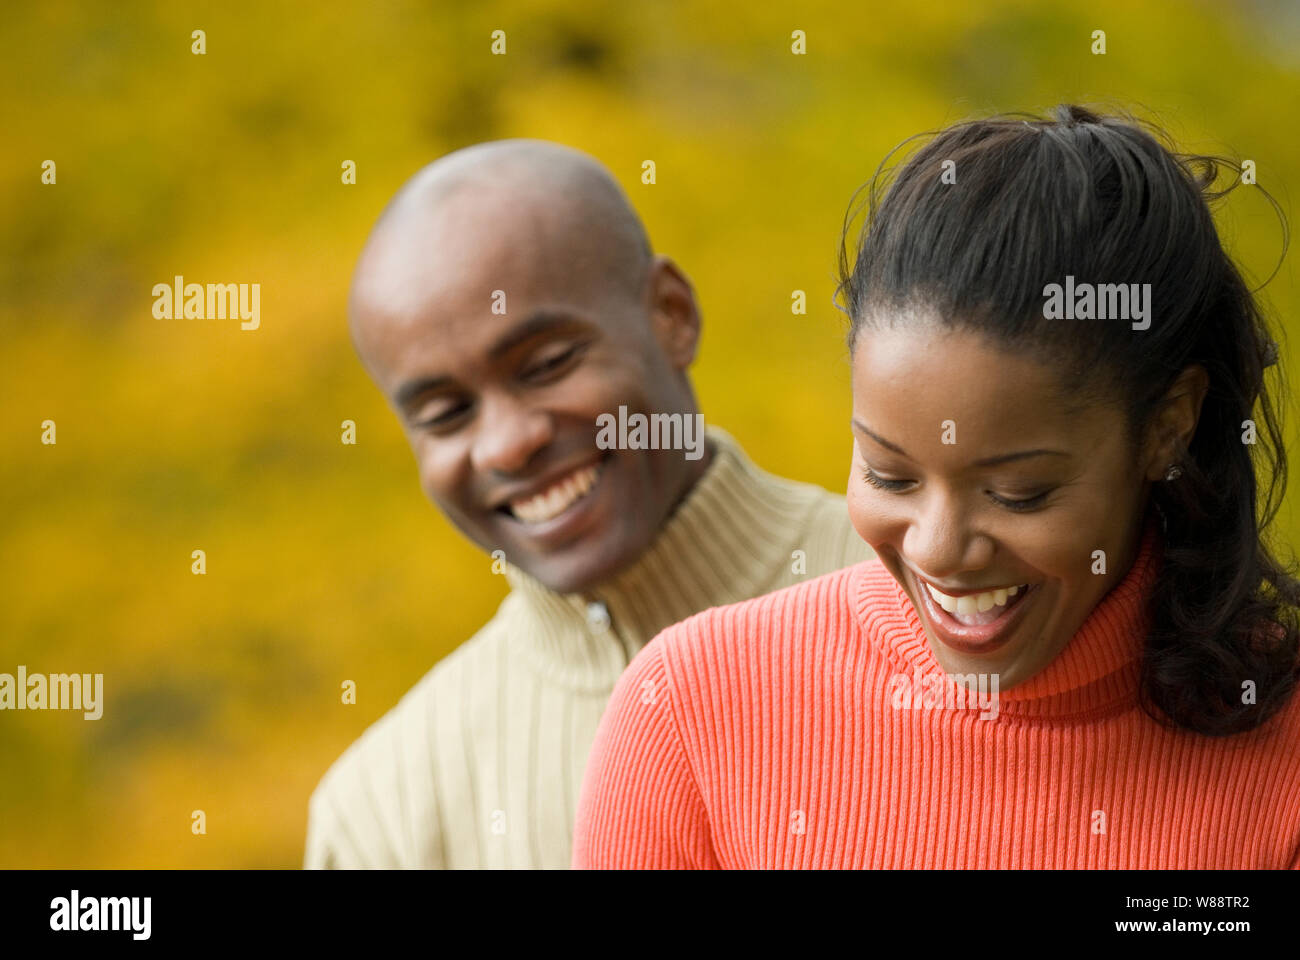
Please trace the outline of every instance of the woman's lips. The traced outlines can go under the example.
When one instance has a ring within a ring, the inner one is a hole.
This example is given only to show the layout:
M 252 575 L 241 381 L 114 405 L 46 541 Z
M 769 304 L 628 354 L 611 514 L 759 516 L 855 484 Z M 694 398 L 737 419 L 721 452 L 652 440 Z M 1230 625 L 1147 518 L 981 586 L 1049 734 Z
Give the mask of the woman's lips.
M 1018 592 L 1007 604 L 1001 616 L 988 624 L 970 625 L 961 623 L 941 608 L 925 586 L 914 579 L 914 591 L 921 599 L 928 622 L 938 639 L 946 645 L 960 652 L 971 654 L 987 654 L 1004 646 L 1014 634 L 1014 629 L 1023 616 L 1022 611 L 1034 598 L 1040 584 L 1032 584 Z

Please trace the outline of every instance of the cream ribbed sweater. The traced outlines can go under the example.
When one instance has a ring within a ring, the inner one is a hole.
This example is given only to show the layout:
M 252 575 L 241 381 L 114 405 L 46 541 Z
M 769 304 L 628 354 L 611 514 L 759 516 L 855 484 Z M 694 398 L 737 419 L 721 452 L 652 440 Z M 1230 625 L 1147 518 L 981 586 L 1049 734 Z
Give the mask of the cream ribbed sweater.
M 506 566 L 512 591 L 481 631 L 442 660 L 335 761 L 310 798 L 305 867 L 568 868 L 574 818 L 588 752 L 613 686 L 634 655 L 660 630 L 699 611 L 785 587 L 874 556 L 851 527 L 843 498 L 818 487 L 773 476 L 757 468 L 728 434 L 710 426 L 714 460 L 644 555 L 591 596 L 557 594 L 517 568 Z

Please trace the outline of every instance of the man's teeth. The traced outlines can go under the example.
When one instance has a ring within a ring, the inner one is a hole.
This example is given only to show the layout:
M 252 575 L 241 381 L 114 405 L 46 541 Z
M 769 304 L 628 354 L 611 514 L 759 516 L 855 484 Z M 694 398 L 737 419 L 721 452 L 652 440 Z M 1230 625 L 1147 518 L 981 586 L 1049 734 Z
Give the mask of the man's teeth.
M 967 616 L 985 612 L 996 606 L 1003 606 L 1022 589 L 1028 585 L 1021 585 L 960 597 L 952 597 L 942 593 L 926 583 L 926 588 L 937 603 L 947 612 L 956 616 Z
M 540 523 L 559 515 L 592 488 L 600 472 L 601 465 L 597 464 L 577 470 L 553 485 L 541 494 L 525 500 L 511 501 L 510 508 L 517 518 L 528 523 Z

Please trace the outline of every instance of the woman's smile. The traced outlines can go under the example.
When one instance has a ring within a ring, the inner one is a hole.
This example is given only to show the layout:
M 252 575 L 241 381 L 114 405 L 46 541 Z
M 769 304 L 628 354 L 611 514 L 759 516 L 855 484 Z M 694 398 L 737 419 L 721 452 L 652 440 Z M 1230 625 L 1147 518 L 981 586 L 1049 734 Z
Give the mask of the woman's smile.
M 912 600 L 927 631 L 934 639 L 959 652 L 974 655 L 990 653 L 1007 645 L 1016 635 L 1017 628 L 1026 618 L 1026 610 L 1037 598 L 1039 584 L 1016 584 L 984 591 L 964 591 L 957 595 L 942 592 L 925 580 L 909 570 L 912 579 Z

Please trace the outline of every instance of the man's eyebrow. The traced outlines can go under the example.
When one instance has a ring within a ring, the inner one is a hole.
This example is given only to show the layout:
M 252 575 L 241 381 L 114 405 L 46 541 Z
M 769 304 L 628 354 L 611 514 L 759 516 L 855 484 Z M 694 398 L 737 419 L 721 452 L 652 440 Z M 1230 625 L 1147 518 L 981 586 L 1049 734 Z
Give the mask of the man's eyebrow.
M 489 349 L 487 354 L 490 359 L 496 359 L 522 343 L 554 328 L 574 321 L 576 317 L 561 311 L 542 309 L 533 312 L 522 322 L 506 331 Z M 451 385 L 455 379 L 447 374 L 414 379 L 403 384 L 394 394 L 398 405 L 403 406 L 419 395 Z
M 449 385 L 453 382 L 452 378 L 444 375 L 424 377 L 409 381 L 399 387 L 395 394 L 396 403 L 400 406 L 405 406 L 414 398 L 426 392 L 436 390 Z
M 527 340 L 558 326 L 574 322 L 575 317 L 565 312 L 548 309 L 540 309 L 533 312 L 521 323 L 507 331 L 489 348 L 488 358 L 496 359 Z
M 1042 455 L 1069 456 L 1069 454 L 1063 451 L 1039 448 L 1021 451 L 985 458 L 975 462 L 972 466 L 981 467 L 990 467 Z M 907 458 L 912 459 L 903 449 L 872 431 L 854 417 L 852 425 L 884 447 Z

